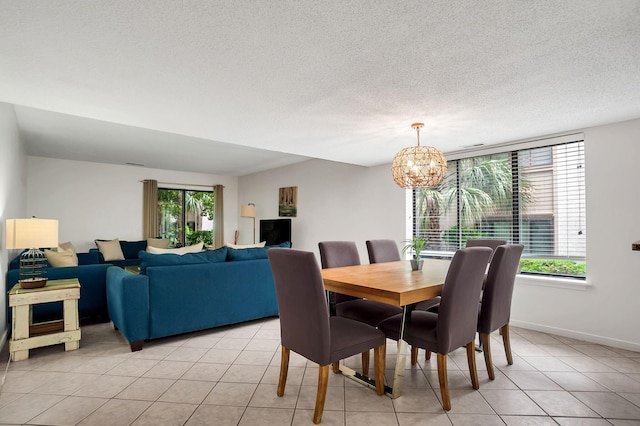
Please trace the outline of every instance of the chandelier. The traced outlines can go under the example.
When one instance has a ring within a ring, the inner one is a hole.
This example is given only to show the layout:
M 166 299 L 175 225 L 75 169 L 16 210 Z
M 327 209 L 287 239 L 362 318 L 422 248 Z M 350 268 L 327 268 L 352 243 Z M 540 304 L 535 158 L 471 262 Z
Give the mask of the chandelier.
M 443 154 L 437 148 L 425 146 L 420 146 L 420 129 L 425 125 L 422 123 L 414 123 L 410 126 L 415 129 L 417 133 L 417 146 L 409 147 L 403 149 L 396 154 L 393 160 L 391 169 L 394 181 L 401 187 L 406 189 L 425 188 L 433 188 L 440 184 L 445 177 L 448 169 L 447 162 Z

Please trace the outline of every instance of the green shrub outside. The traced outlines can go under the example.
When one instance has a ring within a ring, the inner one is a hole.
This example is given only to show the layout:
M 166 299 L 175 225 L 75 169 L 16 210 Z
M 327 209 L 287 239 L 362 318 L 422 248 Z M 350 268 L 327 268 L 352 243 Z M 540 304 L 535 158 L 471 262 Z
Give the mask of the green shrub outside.
M 203 243 L 205 247 L 213 246 L 213 231 L 191 231 L 189 227 L 186 227 L 186 233 L 185 238 L 187 246 L 193 245 L 199 242 Z
M 529 272 L 550 274 L 574 276 L 586 276 L 586 264 L 579 262 L 563 260 L 545 260 L 523 259 L 520 262 L 520 268 L 521 272 Z

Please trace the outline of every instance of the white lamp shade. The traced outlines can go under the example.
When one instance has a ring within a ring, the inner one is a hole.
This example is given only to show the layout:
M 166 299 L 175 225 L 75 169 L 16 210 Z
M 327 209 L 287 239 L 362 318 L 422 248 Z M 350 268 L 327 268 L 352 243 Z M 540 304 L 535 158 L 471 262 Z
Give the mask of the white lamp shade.
M 243 217 L 255 218 L 256 216 L 256 207 L 253 205 L 242 205 L 241 207 L 240 216 Z
M 55 247 L 58 246 L 58 220 L 50 219 L 28 218 L 22 219 L 7 219 L 6 224 L 6 249 L 45 248 Z

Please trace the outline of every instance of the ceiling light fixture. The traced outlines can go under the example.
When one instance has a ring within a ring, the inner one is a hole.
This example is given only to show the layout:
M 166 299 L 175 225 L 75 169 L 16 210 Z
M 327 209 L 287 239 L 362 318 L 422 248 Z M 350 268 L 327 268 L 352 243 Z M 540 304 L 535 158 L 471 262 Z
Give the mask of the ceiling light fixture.
M 406 189 L 425 188 L 433 188 L 440 184 L 445 177 L 448 169 L 447 162 L 443 154 L 437 148 L 426 146 L 420 146 L 420 140 L 419 136 L 420 130 L 424 125 L 423 123 L 414 123 L 410 126 L 415 129 L 417 133 L 417 146 L 408 147 L 403 149 L 396 154 L 393 160 L 391 169 L 394 181 L 401 187 Z

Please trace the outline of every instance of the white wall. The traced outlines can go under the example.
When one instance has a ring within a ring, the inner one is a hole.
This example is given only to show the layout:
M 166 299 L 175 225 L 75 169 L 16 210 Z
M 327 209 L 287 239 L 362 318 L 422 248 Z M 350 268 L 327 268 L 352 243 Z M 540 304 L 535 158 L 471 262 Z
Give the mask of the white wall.
M 637 164 L 640 157 L 640 119 L 626 122 L 584 129 L 585 139 L 587 208 L 587 286 L 562 283 L 553 280 L 519 277 L 514 294 L 511 324 L 515 325 L 640 351 L 640 317 L 637 306 L 640 299 L 640 252 L 631 252 L 632 241 L 640 240 L 640 196 L 637 184 Z M 298 217 L 292 220 L 292 239 L 295 247 L 318 254 L 317 243 L 323 240 L 352 240 L 357 242 L 362 262 L 368 262 L 364 240 L 372 238 L 392 238 L 399 242 L 405 239 L 406 221 L 410 214 L 405 207 L 405 193 L 392 182 L 389 165 L 365 168 L 318 160 L 312 160 L 295 165 L 243 177 L 239 181 L 240 203 L 255 202 L 259 218 L 277 218 L 278 187 L 298 186 Z M 251 241 L 251 219 L 240 219 L 241 241 Z
M 6 294 L 6 273 L 9 259 L 18 254 L 21 250 L 7 250 L 5 246 L 6 219 L 24 217 L 27 187 L 26 180 L 26 154 L 20 138 L 13 106 L 5 103 L 0 103 L 0 289 L 0 306 L 7 306 Z M 4 345 L 6 338 L 6 317 L 4 309 L 0 309 L 0 348 Z
M 629 121 L 585 129 L 585 151 L 586 167 L 585 172 L 587 219 L 587 288 L 575 287 L 564 288 L 540 286 L 538 281 L 520 277 L 515 291 L 512 312 L 512 324 L 539 330 L 640 351 L 640 315 L 637 310 L 640 299 L 640 252 L 631 250 L 631 243 L 640 239 L 640 193 L 637 176 L 640 147 L 638 140 L 640 133 L 640 119 Z
M 141 240 L 143 235 L 143 186 L 141 181 L 145 179 L 155 179 L 161 182 L 202 185 L 221 184 L 225 186 L 224 193 L 225 236 L 230 242 L 237 226 L 238 212 L 237 192 L 238 178 L 197 173 L 179 172 L 121 165 L 94 163 L 28 156 L 28 193 L 26 215 L 59 220 L 59 242 L 71 241 L 78 251 L 86 251 L 90 248 L 95 248 L 94 239 L 102 239 Z M 202 190 L 202 186 L 192 188 Z
M 325 240 L 351 240 L 357 242 L 362 262 L 368 263 L 365 241 L 369 239 L 390 238 L 400 242 L 405 239 L 405 191 L 397 186 L 392 179 L 389 165 L 368 168 L 321 160 L 310 160 L 305 162 L 239 178 L 239 204 L 256 203 L 256 233 L 259 233 L 259 220 L 278 218 L 278 192 L 280 187 L 298 186 L 297 217 L 292 218 L 292 242 L 295 248 L 314 252 L 318 256 L 318 242 Z M 252 220 L 240 217 L 240 243 L 252 242 Z

